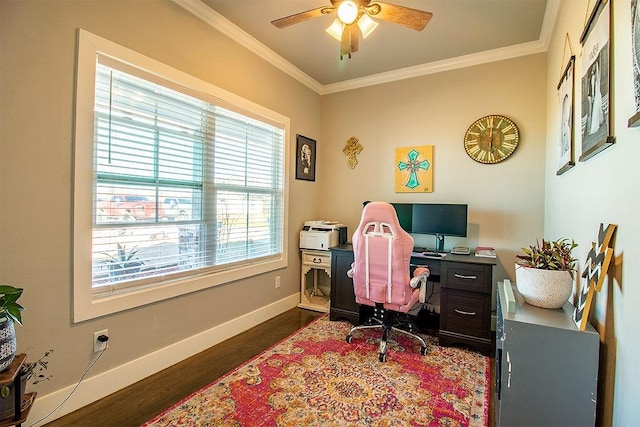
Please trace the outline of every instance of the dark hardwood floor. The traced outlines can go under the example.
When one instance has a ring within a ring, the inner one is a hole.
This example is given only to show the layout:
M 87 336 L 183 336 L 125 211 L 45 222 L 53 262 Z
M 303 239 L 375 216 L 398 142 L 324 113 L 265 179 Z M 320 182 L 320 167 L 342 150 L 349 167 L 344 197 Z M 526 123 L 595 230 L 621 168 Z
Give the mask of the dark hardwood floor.
M 65 416 L 46 424 L 50 427 L 71 426 L 91 427 L 108 426 L 118 427 L 131 426 L 138 426 L 157 415 L 185 397 L 205 386 L 288 336 L 323 314 L 316 312 L 294 308 L 249 330 L 117 392 Z M 491 370 L 491 387 L 490 426 L 495 425 L 493 398 L 494 382 L 492 357 Z
M 253 328 L 130 386 L 65 416 L 46 424 L 51 427 L 66 426 L 111 426 L 115 427 L 138 426 L 157 415 L 185 397 L 205 386 L 283 339 L 324 313 L 316 312 L 294 308 Z

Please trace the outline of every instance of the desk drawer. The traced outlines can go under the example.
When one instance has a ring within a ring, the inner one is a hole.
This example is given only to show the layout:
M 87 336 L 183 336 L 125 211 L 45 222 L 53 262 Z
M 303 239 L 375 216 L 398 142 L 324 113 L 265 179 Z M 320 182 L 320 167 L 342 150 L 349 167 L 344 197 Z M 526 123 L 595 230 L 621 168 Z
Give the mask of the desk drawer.
M 444 277 L 441 280 L 442 286 L 446 288 L 458 289 L 468 291 L 491 293 L 492 282 L 491 279 L 491 266 L 481 265 L 468 263 L 446 262 L 442 267 L 442 273 Z
M 314 251 L 302 250 L 302 264 L 307 265 L 316 266 L 320 268 L 330 268 L 331 262 L 331 253 L 327 251 Z
M 452 332 L 484 338 L 488 338 L 490 333 L 489 321 L 490 317 L 490 299 L 486 294 L 482 294 L 466 292 L 447 291 L 443 293 L 445 311 L 441 315 L 441 329 Z

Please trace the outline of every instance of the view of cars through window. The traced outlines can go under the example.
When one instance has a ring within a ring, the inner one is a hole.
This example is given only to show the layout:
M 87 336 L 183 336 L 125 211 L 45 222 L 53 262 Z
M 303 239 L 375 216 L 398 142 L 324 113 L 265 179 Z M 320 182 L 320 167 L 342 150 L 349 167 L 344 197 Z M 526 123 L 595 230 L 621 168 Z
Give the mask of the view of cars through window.
M 202 201 L 197 193 L 189 190 L 190 197 L 184 197 L 187 193 L 171 195 L 167 190 L 160 191 L 158 198 L 148 195 L 156 190 L 137 186 L 114 186 L 98 185 L 95 196 L 95 223 L 93 231 L 93 286 L 99 288 L 103 286 L 107 289 L 111 284 L 153 277 L 171 275 L 205 266 L 214 252 L 215 262 L 228 263 L 241 259 L 249 254 L 265 253 L 269 249 L 267 237 L 271 226 L 269 222 L 271 201 L 271 196 L 255 197 L 248 204 L 246 194 L 228 192 L 220 193 L 217 200 L 214 227 L 209 227 L 203 217 Z M 214 247 L 206 246 L 206 241 L 214 243 Z
M 119 222 L 130 222 L 143 220 L 150 221 L 161 221 L 174 220 L 183 221 L 190 220 L 193 212 L 192 200 L 187 198 L 179 197 L 166 197 L 161 203 L 157 203 L 146 196 L 140 195 L 113 195 L 106 197 L 99 197 L 96 203 L 96 223 Z
M 94 231 L 94 245 L 93 280 L 95 285 L 108 284 L 114 281 L 123 281 L 139 278 L 147 271 L 157 274 L 162 270 L 167 273 L 193 267 L 201 225 L 199 201 L 194 208 L 194 200 L 182 194 L 176 194 L 157 197 L 148 196 L 149 190 L 125 187 L 118 189 L 98 185 L 95 204 L 95 223 L 97 227 Z M 114 236 L 117 246 L 113 246 Z

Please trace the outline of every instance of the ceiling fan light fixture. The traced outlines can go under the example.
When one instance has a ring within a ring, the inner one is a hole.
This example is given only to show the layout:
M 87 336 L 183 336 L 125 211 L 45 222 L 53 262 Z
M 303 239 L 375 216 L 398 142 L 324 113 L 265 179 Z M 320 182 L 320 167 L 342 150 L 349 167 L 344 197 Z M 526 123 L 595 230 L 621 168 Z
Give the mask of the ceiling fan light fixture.
M 327 34 L 328 33 L 337 40 L 341 41 L 343 29 L 344 29 L 344 25 L 342 21 L 338 18 L 336 18 L 332 23 L 326 30 Z
M 367 38 L 367 36 L 371 34 L 377 27 L 378 23 L 372 19 L 366 14 L 363 14 L 357 22 L 357 24 L 363 34 L 363 38 Z
M 339 18 L 344 24 L 349 25 L 353 23 L 356 19 L 359 13 L 359 10 L 357 5 L 354 1 L 350 0 L 343 0 L 338 7 L 337 12 Z

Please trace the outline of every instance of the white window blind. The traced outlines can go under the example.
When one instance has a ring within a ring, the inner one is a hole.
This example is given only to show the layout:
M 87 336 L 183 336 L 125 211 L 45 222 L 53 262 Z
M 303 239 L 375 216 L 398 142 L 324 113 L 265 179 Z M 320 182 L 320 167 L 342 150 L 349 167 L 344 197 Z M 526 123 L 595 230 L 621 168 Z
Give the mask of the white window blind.
M 129 289 L 163 284 L 180 278 L 240 267 L 282 256 L 284 219 L 284 128 L 276 124 L 263 121 L 204 94 L 199 94 L 157 77 L 105 58 L 97 64 L 95 82 L 92 257 L 92 288 L 95 296 L 109 295 Z

